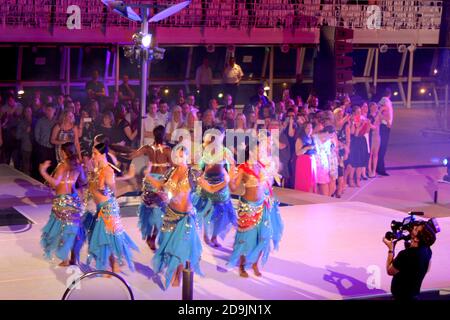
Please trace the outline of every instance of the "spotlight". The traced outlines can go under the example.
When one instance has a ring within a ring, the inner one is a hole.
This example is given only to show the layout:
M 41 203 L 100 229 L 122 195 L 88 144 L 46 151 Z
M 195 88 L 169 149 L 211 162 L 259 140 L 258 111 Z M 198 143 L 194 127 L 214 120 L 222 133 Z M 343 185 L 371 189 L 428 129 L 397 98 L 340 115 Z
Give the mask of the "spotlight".
M 425 94 L 426 93 L 426 89 L 424 88 L 422 88 L 419 90 L 420 94 Z
M 434 69 L 433 72 L 434 75 L 438 74 L 438 69 Z
M 395 96 L 398 96 L 399 93 L 396 91 L 392 94 Z
M 403 53 L 406 52 L 407 49 L 406 45 L 403 44 L 398 46 L 398 51 L 399 53 Z
M 388 47 L 385 43 L 384 45 L 381 45 L 380 48 L 380 53 L 386 53 L 388 51 Z
M 169 94 L 169 90 L 167 87 L 164 91 L 164 94 L 167 95 Z
M 283 84 L 282 82 L 282 87 L 285 88 L 287 88 L 287 84 L 285 81 Z
M 442 163 L 445 167 L 446 165 L 447 170 L 447 174 L 443 177 L 443 180 L 447 182 L 450 182 L 450 165 L 449 161 L 450 157 L 445 158 L 442 162 Z
M 19 94 L 17 95 L 23 95 L 24 94 L 24 90 L 22 89 L 20 91 L 19 89 L 17 93 Z
M 149 48 L 151 43 L 152 37 L 152 35 L 151 34 L 147 34 L 142 37 L 142 46 L 146 48 Z
M 223 93 L 219 93 L 218 96 L 218 98 L 222 99 L 223 97 Z

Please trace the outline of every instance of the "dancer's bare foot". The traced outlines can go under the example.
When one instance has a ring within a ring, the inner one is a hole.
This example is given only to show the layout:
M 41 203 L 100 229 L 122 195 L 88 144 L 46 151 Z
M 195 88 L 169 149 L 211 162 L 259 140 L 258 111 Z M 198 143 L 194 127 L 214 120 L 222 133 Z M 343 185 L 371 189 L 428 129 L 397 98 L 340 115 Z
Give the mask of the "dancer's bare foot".
M 70 261 L 68 260 L 64 260 L 58 265 L 62 267 L 67 267 L 71 265 Z
M 239 269 L 239 273 L 240 277 L 246 278 L 250 277 L 249 276 L 244 267 L 242 265 Z
M 155 242 L 156 238 L 152 237 L 148 237 L 150 238 L 147 238 L 146 242 L 149 247 L 152 251 L 155 251 L 156 250 L 156 246 Z
M 211 239 L 211 243 L 215 246 L 213 247 L 221 247 L 221 246 L 217 241 L 217 237 L 212 237 Z
M 211 241 L 205 234 L 204 236 L 204 241 L 207 245 L 211 245 Z
M 259 277 L 263 276 L 262 275 L 258 268 L 258 266 L 256 263 L 252 265 L 252 266 L 255 276 Z

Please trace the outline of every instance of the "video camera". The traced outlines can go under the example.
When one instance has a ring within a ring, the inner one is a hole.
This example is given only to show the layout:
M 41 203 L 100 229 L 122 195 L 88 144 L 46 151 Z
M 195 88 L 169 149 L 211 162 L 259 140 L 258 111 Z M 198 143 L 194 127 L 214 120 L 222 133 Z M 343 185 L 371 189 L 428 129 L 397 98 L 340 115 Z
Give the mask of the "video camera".
M 424 220 L 417 220 L 415 216 L 423 216 L 425 212 L 410 211 L 412 212 L 408 212 L 409 216 L 403 219 L 403 221 L 398 221 L 392 220 L 391 225 L 391 231 L 386 232 L 385 237 L 386 239 L 394 242 L 395 243 L 401 240 L 405 240 L 405 246 L 407 249 L 410 245 L 411 236 L 411 232 L 414 226 L 421 225 L 425 225 L 429 227 L 434 233 L 440 232 L 440 228 L 437 222 L 436 218 L 432 218 L 426 221 Z

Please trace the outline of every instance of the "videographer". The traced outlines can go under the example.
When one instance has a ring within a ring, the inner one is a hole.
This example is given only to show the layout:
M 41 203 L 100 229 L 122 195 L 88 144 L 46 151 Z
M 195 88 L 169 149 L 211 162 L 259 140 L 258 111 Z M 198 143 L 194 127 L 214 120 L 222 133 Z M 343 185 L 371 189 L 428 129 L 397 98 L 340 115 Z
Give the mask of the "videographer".
M 386 265 L 387 274 L 393 276 L 391 284 L 391 292 L 395 300 L 417 300 L 420 293 L 420 289 L 424 278 L 429 269 L 432 252 L 431 247 L 434 243 L 436 239 L 436 231 L 430 224 L 423 221 L 416 221 L 410 233 L 411 237 L 410 245 L 404 250 L 400 251 L 398 255 L 394 258 L 394 252 L 395 244 L 396 243 L 383 237 L 383 241 L 389 249 Z

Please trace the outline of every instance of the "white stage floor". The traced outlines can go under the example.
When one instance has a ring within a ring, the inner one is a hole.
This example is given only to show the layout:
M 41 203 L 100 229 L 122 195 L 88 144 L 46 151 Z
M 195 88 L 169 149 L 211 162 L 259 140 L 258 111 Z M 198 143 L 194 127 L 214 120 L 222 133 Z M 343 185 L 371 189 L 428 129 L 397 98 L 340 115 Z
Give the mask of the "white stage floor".
M 384 273 L 387 249 L 381 241 L 384 234 L 388 230 L 392 219 L 401 220 L 405 215 L 397 211 L 359 202 L 338 202 L 282 207 L 281 211 L 285 226 L 285 232 L 278 252 L 274 252 L 262 270 L 263 277 L 257 278 L 249 271 L 250 278 L 244 279 L 239 277 L 236 269 L 228 270 L 224 266 L 231 250 L 234 232 L 229 234 L 225 240 L 223 250 L 218 250 L 205 246 L 201 264 L 205 277 L 195 276 L 194 299 L 343 299 L 389 292 L 391 278 Z M 0 299 L 60 299 L 65 291 L 67 280 L 72 276 L 67 270 L 43 259 L 39 243 L 40 231 L 49 216 L 50 204 L 15 206 L 18 210 L 35 222 L 30 229 L 15 227 L 0 227 Z M 141 249 L 134 257 L 137 271 L 132 273 L 124 266 L 122 274 L 131 286 L 137 299 L 181 299 L 181 288 L 170 288 L 166 291 L 161 290 L 150 266 L 152 253 L 141 239 L 137 226 L 137 217 L 123 218 L 126 230 Z M 450 241 L 450 218 L 442 218 L 438 220 L 442 230 L 433 249 L 432 267 L 423 284 L 422 290 L 450 287 L 450 256 L 448 252 Z M 86 256 L 84 249 L 83 261 Z

